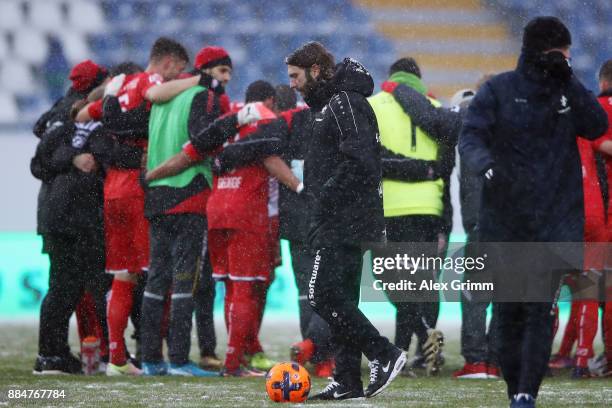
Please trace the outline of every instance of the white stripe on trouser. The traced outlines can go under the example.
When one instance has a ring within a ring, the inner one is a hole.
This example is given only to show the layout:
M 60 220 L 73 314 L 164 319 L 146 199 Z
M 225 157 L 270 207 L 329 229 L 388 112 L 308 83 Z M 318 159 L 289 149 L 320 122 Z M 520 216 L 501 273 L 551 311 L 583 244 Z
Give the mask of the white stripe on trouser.
M 187 299 L 192 297 L 192 294 L 190 293 L 174 293 L 171 295 L 171 299 L 175 300 L 176 299 Z
M 253 277 L 246 277 L 234 276 L 230 274 L 229 276 L 228 274 L 229 279 L 233 281 L 265 281 L 268 280 L 264 277 L 259 276 Z
M 143 295 L 144 297 L 157 300 L 163 301 L 165 297 L 158 295 L 145 291 Z

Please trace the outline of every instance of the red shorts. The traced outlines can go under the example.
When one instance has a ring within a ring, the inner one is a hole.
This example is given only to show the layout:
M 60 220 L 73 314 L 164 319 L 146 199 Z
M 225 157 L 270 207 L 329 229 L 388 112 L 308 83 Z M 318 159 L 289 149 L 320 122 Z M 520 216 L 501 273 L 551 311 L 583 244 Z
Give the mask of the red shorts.
M 106 247 L 106 273 L 121 273 L 125 272 L 138 273 L 148 269 L 149 263 L 149 225 L 144 215 L 144 197 L 132 197 L 107 200 L 104 204 L 105 239 Z
M 269 281 L 273 262 L 271 244 L 268 233 L 226 229 L 211 229 L 208 236 L 208 245 L 213 272 L 213 277 L 217 279 L 229 279 L 235 281 Z

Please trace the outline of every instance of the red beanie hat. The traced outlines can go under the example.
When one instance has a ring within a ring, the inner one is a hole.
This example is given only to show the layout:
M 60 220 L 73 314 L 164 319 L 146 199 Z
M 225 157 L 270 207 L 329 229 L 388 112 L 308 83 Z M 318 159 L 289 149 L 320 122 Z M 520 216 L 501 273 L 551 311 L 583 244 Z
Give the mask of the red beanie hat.
M 229 55 L 225 49 L 221 47 L 212 46 L 208 46 L 201 49 L 198 53 L 195 59 L 194 65 L 196 69 L 202 69 L 211 68 L 215 66 L 222 65 L 227 65 L 232 67 L 232 63 L 231 59 Z
M 90 60 L 86 60 L 73 67 L 68 78 L 72 81 L 72 88 L 79 92 L 85 92 L 99 85 L 107 75 L 107 70 Z

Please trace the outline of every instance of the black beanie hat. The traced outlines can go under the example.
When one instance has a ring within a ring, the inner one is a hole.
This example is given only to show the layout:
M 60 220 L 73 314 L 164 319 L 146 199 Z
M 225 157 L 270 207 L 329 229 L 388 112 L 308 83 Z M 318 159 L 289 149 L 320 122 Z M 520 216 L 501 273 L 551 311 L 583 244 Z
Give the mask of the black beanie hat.
M 571 35 L 568 29 L 558 18 L 550 16 L 544 17 L 537 17 L 531 20 L 525 27 L 523 35 L 523 48 L 532 51 L 541 52 L 555 48 L 563 48 L 571 45 Z

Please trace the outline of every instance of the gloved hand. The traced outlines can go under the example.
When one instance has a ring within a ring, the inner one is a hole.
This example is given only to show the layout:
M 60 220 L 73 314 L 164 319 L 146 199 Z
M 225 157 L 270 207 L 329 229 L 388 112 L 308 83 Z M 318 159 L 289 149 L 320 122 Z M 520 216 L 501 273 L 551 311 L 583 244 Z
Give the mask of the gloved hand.
M 254 122 L 258 121 L 262 119 L 262 115 L 259 109 L 264 105 L 260 102 L 253 102 L 247 104 L 241 109 L 237 112 L 237 121 L 239 126 L 241 126 Z
M 393 93 L 393 92 L 397 87 L 400 84 L 396 82 L 386 81 L 382 84 L 382 90 L 389 93 Z
M 104 97 L 109 96 L 117 96 L 118 93 L 121 87 L 122 86 L 126 76 L 125 74 L 119 74 L 111 79 L 105 87 L 104 92 Z
M 552 51 L 545 54 L 545 58 L 548 71 L 551 77 L 563 82 L 569 81 L 573 73 L 570 62 L 560 51 Z
M 217 95 L 221 95 L 225 93 L 225 90 L 223 86 L 219 81 L 215 79 L 209 74 L 203 72 L 199 72 L 200 79 L 198 84 L 211 90 Z

